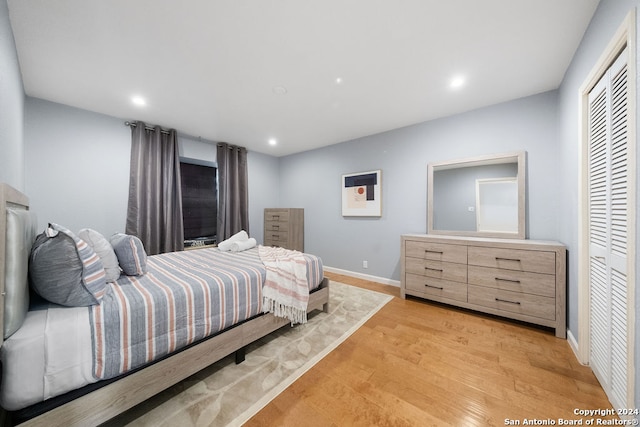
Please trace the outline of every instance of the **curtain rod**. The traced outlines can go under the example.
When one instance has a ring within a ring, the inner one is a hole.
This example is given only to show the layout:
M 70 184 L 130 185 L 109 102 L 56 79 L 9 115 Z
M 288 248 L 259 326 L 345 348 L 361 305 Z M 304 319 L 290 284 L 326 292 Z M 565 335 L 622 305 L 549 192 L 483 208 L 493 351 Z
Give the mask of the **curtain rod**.
M 126 121 L 124 122 L 125 126 L 133 127 L 137 127 L 137 122 L 132 122 Z M 155 131 L 155 128 L 151 126 L 147 125 L 145 125 L 145 128 L 146 130 Z M 169 135 L 167 134 L 171 133 L 167 130 L 161 128 L 161 133 Z
M 226 145 L 228 149 L 233 150 L 237 150 L 246 149 L 245 147 L 234 145 L 223 142 L 218 142 L 215 144 L 219 147 L 223 147 Z
M 230 150 L 246 148 L 244 147 L 238 146 L 230 144 L 219 142 L 215 143 L 220 146 L 221 145 L 226 144 Z M 135 127 L 137 126 L 137 122 L 124 121 L 124 125 L 127 126 L 131 127 Z M 145 130 L 155 131 L 155 128 L 151 126 L 147 125 L 145 125 Z M 169 134 L 169 131 L 161 128 L 161 133 L 165 134 Z M 198 139 L 202 139 L 199 136 Z

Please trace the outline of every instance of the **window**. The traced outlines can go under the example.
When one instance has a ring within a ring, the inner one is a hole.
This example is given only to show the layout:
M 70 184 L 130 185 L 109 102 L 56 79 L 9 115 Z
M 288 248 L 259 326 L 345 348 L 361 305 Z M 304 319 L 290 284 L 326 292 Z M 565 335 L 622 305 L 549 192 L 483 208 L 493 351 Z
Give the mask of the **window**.
M 189 159 L 181 159 L 181 173 L 182 205 L 185 243 L 189 241 L 204 241 L 202 244 L 214 243 L 216 238 L 217 216 L 217 169 L 212 163 Z

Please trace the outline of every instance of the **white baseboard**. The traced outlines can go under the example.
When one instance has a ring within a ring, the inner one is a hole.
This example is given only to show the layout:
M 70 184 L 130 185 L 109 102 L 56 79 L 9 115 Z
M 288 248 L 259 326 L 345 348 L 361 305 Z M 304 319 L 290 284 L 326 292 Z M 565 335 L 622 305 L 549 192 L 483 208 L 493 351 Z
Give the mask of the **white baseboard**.
M 584 366 L 588 366 L 588 364 L 581 360 L 580 356 L 579 345 L 577 341 L 574 336 L 570 330 L 567 330 L 567 340 L 570 347 L 574 353 L 578 362 Z
M 327 266 L 323 266 L 323 270 L 334 273 L 371 281 L 387 285 L 395 286 L 400 288 L 400 281 L 361 273 L 331 267 Z

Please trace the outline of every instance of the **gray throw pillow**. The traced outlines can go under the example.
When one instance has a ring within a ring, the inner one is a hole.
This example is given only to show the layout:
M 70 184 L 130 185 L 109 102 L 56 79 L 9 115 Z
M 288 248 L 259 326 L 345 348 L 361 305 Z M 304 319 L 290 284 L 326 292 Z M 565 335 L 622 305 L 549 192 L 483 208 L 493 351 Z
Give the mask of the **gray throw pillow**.
M 31 251 L 30 258 L 29 274 L 31 285 L 35 292 L 48 301 L 65 306 L 87 306 L 99 303 L 106 289 L 105 273 L 102 262 L 96 253 L 90 246 L 67 229 L 56 224 L 50 224 L 42 234 L 38 235 Z
M 138 237 L 121 233 L 117 233 L 110 238 L 110 242 L 115 252 L 122 271 L 129 276 L 139 276 L 144 275 L 147 271 L 147 256 L 142 243 Z

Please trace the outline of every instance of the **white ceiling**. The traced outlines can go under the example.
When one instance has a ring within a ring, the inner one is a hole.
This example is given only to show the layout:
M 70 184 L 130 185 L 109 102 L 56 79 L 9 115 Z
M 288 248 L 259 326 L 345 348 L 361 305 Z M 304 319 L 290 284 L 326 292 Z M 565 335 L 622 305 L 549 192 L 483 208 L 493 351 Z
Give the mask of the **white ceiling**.
M 215 141 L 224 141 L 276 156 L 287 155 L 558 88 L 573 55 L 598 4 L 596 0 L 169 0 L 8 0 L 8 4 L 26 95 L 118 117 L 176 128 L 181 133 Z M 447 85 L 458 74 L 466 77 L 466 84 L 455 91 Z M 143 96 L 148 103 L 143 108 L 130 103 L 133 95 Z M 277 139 L 277 146 L 268 145 L 269 138 Z

